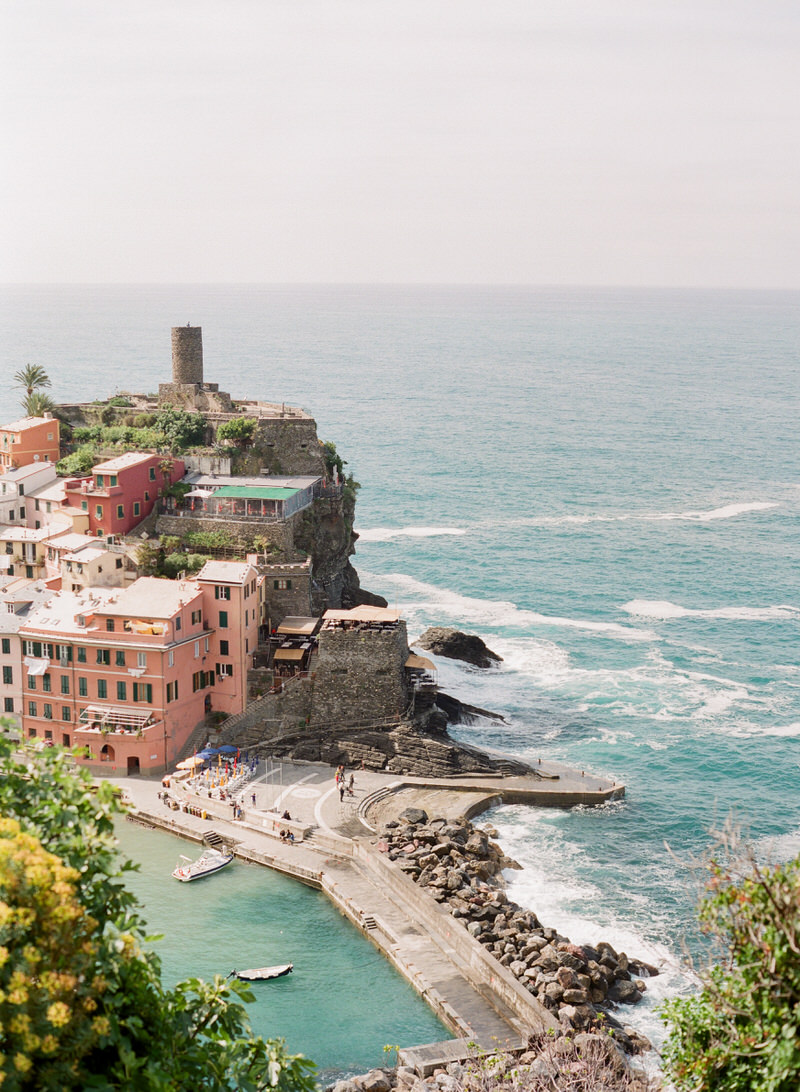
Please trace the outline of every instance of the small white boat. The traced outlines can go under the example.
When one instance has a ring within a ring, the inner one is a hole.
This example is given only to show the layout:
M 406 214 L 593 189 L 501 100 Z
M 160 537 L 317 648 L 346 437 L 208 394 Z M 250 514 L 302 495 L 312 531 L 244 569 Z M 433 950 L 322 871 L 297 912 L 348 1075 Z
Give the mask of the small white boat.
M 182 882 L 189 882 L 211 874 L 231 863 L 234 854 L 224 846 L 222 851 L 214 848 L 209 848 L 204 851 L 201 857 L 194 861 L 182 854 L 172 876 Z
M 235 970 L 231 973 L 240 979 L 249 981 L 266 980 L 282 977 L 292 972 L 293 968 L 293 964 L 289 964 L 258 968 L 240 971 Z

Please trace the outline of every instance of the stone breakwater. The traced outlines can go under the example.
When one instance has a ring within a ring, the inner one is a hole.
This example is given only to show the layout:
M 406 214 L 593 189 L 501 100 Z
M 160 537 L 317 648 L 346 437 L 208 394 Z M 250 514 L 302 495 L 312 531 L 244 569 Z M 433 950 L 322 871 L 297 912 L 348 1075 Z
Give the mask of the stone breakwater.
M 657 968 L 618 952 L 604 941 L 594 946 L 575 944 L 554 929 L 543 926 L 533 911 L 519 906 L 506 897 L 503 870 L 521 867 L 505 855 L 499 845 L 491 840 L 493 829 L 479 829 L 466 820 L 430 819 L 423 810 L 411 808 L 383 826 L 378 835 L 378 847 L 402 871 L 424 889 L 474 936 L 542 1005 L 552 1012 L 565 1032 L 589 1032 L 612 1036 L 615 1043 L 630 1055 L 650 1049 L 650 1042 L 615 1016 L 619 1006 L 637 1003 L 646 989 L 645 979 L 658 973 Z

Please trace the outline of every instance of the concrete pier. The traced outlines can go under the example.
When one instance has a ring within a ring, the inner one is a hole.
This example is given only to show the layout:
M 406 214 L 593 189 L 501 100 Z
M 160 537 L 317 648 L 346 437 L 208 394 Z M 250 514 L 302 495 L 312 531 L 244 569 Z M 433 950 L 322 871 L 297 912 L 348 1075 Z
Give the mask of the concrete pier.
M 195 792 L 184 785 L 172 786 L 169 794 L 198 814 L 170 809 L 159 799 L 160 783 L 139 778 L 109 778 L 122 788 L 131 805 L 133 819 L 200 842 L 205 831 L 213 829 L 236 846 L 236 856 L 280 871 L 320 890 L 370 939 L 426 1000 L 461 1044 L 433 1044 L 424 1050 L 427 1060 L 465 1050 L 467 1042 L 489 1049 L 518 1046 L 527 1034 L 556 1026 L 553 1016 L 454 919 L 375 849 L 375 829 L 410 806 L 424 808 L 430 816 L 472 817 L 502 802 L 555 807 L 598 804 L 624 795 L 624 787 L 549 763 L 537 768 L 536 777 L 471 777 L 440 781 L 355 770 L 354 795 L 341 798 L 330 766 L 273 763 L 239 793 L 244 815 L 235 822 L 230 803 L 209 798 L 206 790 Z M 296 843 L 286 844 L 279 838 L 280 829 L 292 829 Z M 280 818 L 285 810 L 292 819 Z

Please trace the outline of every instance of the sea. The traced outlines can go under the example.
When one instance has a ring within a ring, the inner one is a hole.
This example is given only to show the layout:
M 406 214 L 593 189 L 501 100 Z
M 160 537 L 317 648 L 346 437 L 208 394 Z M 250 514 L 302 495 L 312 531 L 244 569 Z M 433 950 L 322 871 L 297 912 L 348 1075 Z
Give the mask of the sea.
M 798 463 L 800 292 L 780 291 L 444 286 L 83 285 L 3 287 L 1 420 L 21 415 L 12 374 L 28 362 L 47 369 L 56 401 L 88 400 L 126 391 L 153 391 L 170 377 L 170 326 L 202 325 L 206 378 L 236 396 L 301 405 L 316 417 L 320 439 L 333 441 L 359 484 L 355 563 L 364 585 L 401 609 L 413 638 L 435 623 L 478 633 L 503 661 L 488 671 L 441 659 L 436 664 L 443 689 L 499 717 L 453 728 L 458 738 L 532 760 L 554 760 L 626 784 L 625 799 L 600 808 L 553 811 L 503 806 L 489 815 L 507 852 L 523 867 L 509 874 L 511 895 L 576 942 L 604 940 L 661 968 L 629 1020 L 658 1044 L 664 1036 L 657 1005 L 696 986 L 693 969 L 708 951 L 695 918 L 704 856 L 727 818 L 739 824 L 764 860 L 782 861 L 800 852 L 800 545 L 800 467 Z M 365 968 L 345 971 L 339 989 L 317 991 L 311 1033 L 301 1045 L 311 1056 L 352 998 L 369 988 L 375 952 L 359 939 Z M 322 1064 L 343 1073 L 364 1064 L 342 1038 L 323 1050 Z M 290 928 L 296 909 L 273 898 L 268 917 Z M 192 974 L 191 958 L 169 961 L 170 974 Z M 379 1065 L 377 1042 L 365 1051 Z

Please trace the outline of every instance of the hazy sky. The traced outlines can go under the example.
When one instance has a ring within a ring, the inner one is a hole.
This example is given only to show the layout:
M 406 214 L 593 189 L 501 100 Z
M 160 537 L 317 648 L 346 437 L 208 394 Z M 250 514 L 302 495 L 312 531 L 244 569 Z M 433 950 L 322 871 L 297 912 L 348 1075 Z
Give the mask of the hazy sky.
M 0 269 L 1 281 L 442 282 L 800 287 L 800 4 L 792 0 L 135 0 L 3 0 L 0 17 L 0 193 L 3 203 Z

